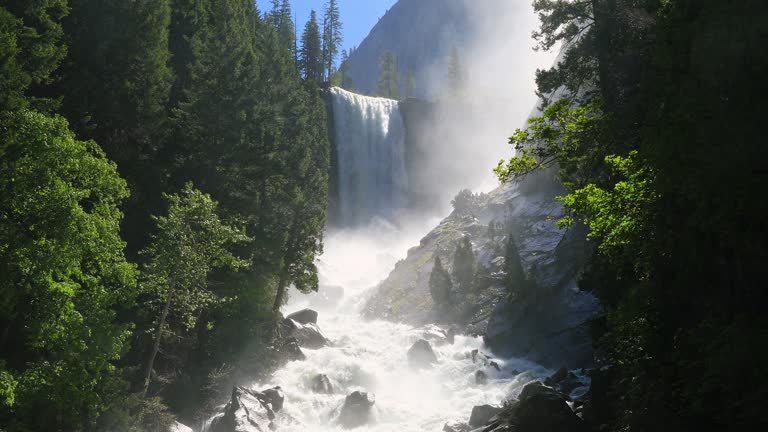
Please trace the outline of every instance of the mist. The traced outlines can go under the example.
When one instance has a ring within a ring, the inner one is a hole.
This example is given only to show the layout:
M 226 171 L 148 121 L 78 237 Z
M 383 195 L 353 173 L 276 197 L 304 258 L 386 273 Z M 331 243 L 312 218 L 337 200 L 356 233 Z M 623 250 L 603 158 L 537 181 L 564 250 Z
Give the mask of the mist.
M 456 45 L 464 74 L 463 87 L 451 90 L 448 80 L 448 57 L 428 67 L 430 87 L 429 92 L 436 102 L 435 109 L 420 129 L 419 144 L 430 149 L 428 156 L 422 160 L 417 184 L 424 185 L 439 197 L 437 211 L 445 213 L 449 208 L 450 200 L 460 189 L 468 189 L 478 192 L 488 192 L 499 185 L 492 172 L 500 159 L 512 156 L 513 150 L 508 144 L 508 137 L 518 128 L 523 127 L 537 103 L 535 91 L 535 73 L 537 69 L 549 68 L 555 60 L 556 53 L 535 51 L 531 35 L 538 25 L 538 19 L 529 0 L 504 1 L 500 0 L 488 0 L 478 1 L 464 0 L 470 32 L 466 45 Z

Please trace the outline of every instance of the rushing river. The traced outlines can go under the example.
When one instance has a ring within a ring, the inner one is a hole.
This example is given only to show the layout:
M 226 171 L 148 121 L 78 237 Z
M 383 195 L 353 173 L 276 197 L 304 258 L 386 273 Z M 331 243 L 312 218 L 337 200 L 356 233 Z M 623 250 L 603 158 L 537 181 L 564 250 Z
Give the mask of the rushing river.
M 304 349 L 306 360 L 291 362 L 275 373 L 268 382 L 254 383 L 252 388 L 259 389 L 280 385 L 285 393 L 285 405 L 276 422 L 278 430 L 289 432 L 315 432 L 343 430 L 335 421 L 346 395 L 356 390 L 375 393 L 376 399 L 374 420 L 355 431 L 441 431 L 447 421 L 456 420 L 467 421 L 474 405 L 498 404 L 503 400 L 517 395 L 523 385 L 552 372 L 529 362 L 515 359 L 495 359 L 502 371 L 472 360 L 470 353 L 474 349 L 488 353 L 481 338 L 456 336 L 454 344 L 432 343 L 440 363 L 430 370 L 416 371 L 409 368 L 406 353 L 415 341 L 423 337 L 425 329 L 389 322 L 364 320 L 359 315 L 368 291 L 392 269 L 397 260 L 404 257 L 408 247 L 417 244 L 420 237 L 432 223 L 425 220 L 422 226 L 405 232 L 384 224 L 364 230 L 333 233 L 328 236 L 326 251 L 320 262 L 322 278 L 321 294 L 309 296 L 293 295 L 293 299 L 283 312 L 288 313 L 310 306 L 320 312 L 318 324 L 334 345 L 317 350 Z M 316 394 L 311 391 L 313 377 L 325 373 L 337 389 L 334 395 Z M 475 384 L 475 372 L 482 369 L 489 377 L 487 385 Z M 339 287 L 343 288 L 344 296 L 334 299 L 324 299 L 323 288 L 339 295 Z M 513 370 L 524 372 L 514 376 Z

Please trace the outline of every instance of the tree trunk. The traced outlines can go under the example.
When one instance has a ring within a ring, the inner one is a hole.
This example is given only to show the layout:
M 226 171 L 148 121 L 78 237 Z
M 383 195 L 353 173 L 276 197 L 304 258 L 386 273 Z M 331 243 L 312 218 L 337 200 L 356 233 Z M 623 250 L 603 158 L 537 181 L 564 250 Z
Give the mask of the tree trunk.
M 153 367 L 154 362 L 159 351 L 160 344 L 166 319 L 169 312 L 173 297 L 175 285 L 175 278 L 173 278 L 169 284 L 169 290 L 165 305 L 163 309 L 156 333 L 151 353 L 147 363 L 145 379 L 142 393 L 145 397 L 146 395 L 150 384 Z
M 273 307 L 273 311 L 276 315 L 279 312 L 284 300 L 287 281 L 288 276 L 285 270 L 281 272 L 280 277 L 278 283 L 276 295 L 275 300 Z

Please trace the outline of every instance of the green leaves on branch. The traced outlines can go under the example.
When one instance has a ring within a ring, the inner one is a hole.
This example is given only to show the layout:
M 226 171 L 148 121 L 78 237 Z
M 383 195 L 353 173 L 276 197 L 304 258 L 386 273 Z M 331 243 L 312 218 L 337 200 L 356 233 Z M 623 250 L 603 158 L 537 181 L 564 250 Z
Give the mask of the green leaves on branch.
M 628 249 L 633 245 L 644 244 L 643 238 L 652 235 L 652 229 L 647 224 L 650 219 L 650 212 L 656 198 L 653 173 L 640 157 L 636 151 L 632 151 L 627 157 L 609 156 L 605 158 L 605 162 L 617 180 L 611 188 L 602 188 L 594 184 L 590 184 L 558 199 L 564 203 L 565 207 L 581 218 L 590 228 L 589 238 L 598 240 L 598 251 L 610 258 L 624 257 L 635 252 Z M 559 221 L 561 227 L 573 222 L 569 216 Z M 639 263 L 638 257 L 634 260 Z
M 32 419 L 31 430 L 45 430 L 53 417 L 62 430 L 81 430 L 103 410 L 109 397 L 103 390 L 115 377 L 114 361 L 119 359 L 130 330 L 129 326 L 118 321 L 116 309 L 134 302 L 136 270 L 123 256 L 124 243 L 118 234 L 122 215 L 118 207 L 128 194 L 125 182 L 118 176 L 116 168 L 95 143 L 76 141 L 64 118 L 23 111 L 0 114 L 0 136 L 5 152 L 0 162 L 0 283 L 2 292 L 0 306 L 0 352 L 14 353 L 0 369 L 0 392 L 3 405 L 13 404 L 17 418 Z M 48 401 L 43 410 L 39 401 Z
M 515 149 L 517 155 L 507 161 L 501 160 L 494 172 L 501 182 L 507 182 L 517 180 L 537 170 L 559 165 L 561 179 L 568 187 L 576 187 L 587 183 L 601 174 L 600 166 L 604 158 L 604 144 L 608 119 L 603 115 L 601 99 L 594 99 L 584 106 L 573 106 L 569 100 L 562 99 L 547 107 L 541 116 L 531 118 L 527 129 L 518 129 L 508 141 Z

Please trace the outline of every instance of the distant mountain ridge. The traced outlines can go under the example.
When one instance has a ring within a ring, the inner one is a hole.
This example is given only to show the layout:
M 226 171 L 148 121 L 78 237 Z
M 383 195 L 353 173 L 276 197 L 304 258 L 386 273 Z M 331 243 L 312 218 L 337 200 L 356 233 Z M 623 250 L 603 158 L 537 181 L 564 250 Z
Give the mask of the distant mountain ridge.
M 402 84 L 402 78 L 407 70 L 412 70 L 416 83 L 416 97 L 431 99 L 439 90 L 440 69 L 446 70 L 449 54 L 453 46 L 462 47 L 467 45 L 471 25 L 467 15 L 467 0 L 400 0 L 383 16 L 356 50 L 351 55 L 348 62 L 348 72 L 353 80 L 355 91 L 360 93 L 371 94 L 375 93 L 379 69 L 379 57 L 386 48 L 396 54 Z

